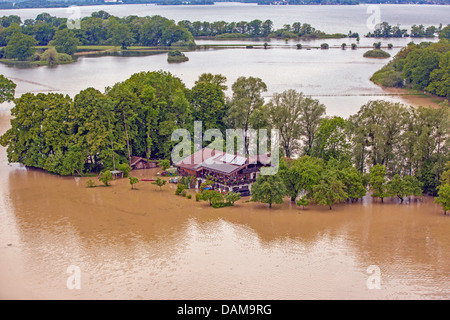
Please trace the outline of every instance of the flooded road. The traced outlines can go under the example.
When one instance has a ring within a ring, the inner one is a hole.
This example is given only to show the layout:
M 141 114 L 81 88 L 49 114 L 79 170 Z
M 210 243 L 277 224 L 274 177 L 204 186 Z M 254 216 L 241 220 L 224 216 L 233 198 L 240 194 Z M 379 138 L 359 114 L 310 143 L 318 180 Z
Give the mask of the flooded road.
M 368 199 L 356 204 L 335 206 L 333 210 L 314 206 L 303 210 L 287 202 L 268 210 L 267 205 L 246 202 L 245 197 L 232 208 L 212 209 L 205 203 L 174 195 L 174 185 L 165 185 L 162 190 L 148 182 L 140 182 L 137 190 L 131 190 L 127 180 L 114 181 L 111 187 L 86 188 L 87 178 L 67 178 L 50 175 L 38 170 L 28 170 L 18 165 L 7 165 L 5 148 L 0 148 L 0 298 L 43 299 L 322 299 L 450 299 L 450 216 L 444 216 L 440 208 L 429 199 L 403 204 L 388 200 L 383 204 Z M 74 266 L 80 269 L 80 290 L 67 288 L 68 268 Z M 369 289 L 367 283 L 371 274 L 368 269 L 372 264 L 380 269 L 380 289 Z M 9 116 L 3 112 L 0 116 L 0 135 L 9 125 Z M 132 172 L 139 177 L 153 177 L 158 169 Z

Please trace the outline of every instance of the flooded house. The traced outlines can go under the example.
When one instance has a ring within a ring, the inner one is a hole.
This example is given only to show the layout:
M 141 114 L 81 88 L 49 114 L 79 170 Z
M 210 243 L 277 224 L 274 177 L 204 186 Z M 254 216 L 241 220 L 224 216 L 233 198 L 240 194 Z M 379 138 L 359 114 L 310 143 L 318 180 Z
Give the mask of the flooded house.
M 261 167 L 270 165 L 270 155 L 262 155 L 247 157 L 228 153 L 208 148 L 204 148 L 175 164 L 178 176 L 195 176 L 197 180 L 196 187 L 200 187 L 201 184 L 206 182 L 208 179 L 213 181 L 212 188 L 224 192 L 231 191 L 236 192 L 240 192 L 242 196 L 250 195 L 251 186 L 258 176 Z

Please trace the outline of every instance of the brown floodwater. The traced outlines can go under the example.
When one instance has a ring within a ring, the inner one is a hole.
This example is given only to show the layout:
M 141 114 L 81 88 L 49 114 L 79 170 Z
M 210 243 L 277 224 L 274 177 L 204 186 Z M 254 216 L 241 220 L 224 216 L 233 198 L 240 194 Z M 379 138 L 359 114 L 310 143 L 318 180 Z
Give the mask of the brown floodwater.
M 165 185 L 162 190 L 148 182 L 140 182 L 137 190 L 131 190 L 127 180 L 114 181 L 111 187 L 86 188 L 87 178 L 60 177 L 15 165 L 7 165 L 5 148 L 0 148 L 0 299 L 7 299 L 450 299 L 450 219 L 430 198 L 401 204 L 393 199 L 382 204 L 369 198 L 358 203 L 337 205 L 331 211 L 324 207 L 313 206 L 303 210 L 287 201 L 270 209 L 264 204 L 249 203 L 242 199 L 232 208 L 212 209 L 205 203 L 174 195 L 174 185 Z M 80 269 L 80 289 L 68 289 L 67 280 L 72 275 L 66 272 L 71 265 Z M 366 282 L 373 275 L 367 271 L 372 264 L 379 268 L 380 289 L 370 289 Z M 0 135 L 9 127 L 9 113 L 0 111 Z M 153 177 L 159 169 L 132 172 L 139 177 Z

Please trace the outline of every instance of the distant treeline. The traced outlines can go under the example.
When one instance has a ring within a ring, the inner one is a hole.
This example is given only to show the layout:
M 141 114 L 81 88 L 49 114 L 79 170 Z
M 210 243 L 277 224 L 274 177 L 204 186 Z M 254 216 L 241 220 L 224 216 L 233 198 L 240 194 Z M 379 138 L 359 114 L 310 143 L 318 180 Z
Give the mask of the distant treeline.
M 417 25 L 415 24 L 412 26 L 409 35 L 407 29 L 402 29 L 400 25 L 392 26 L 387 22 L 382 23 L 378 24 L 373 32 L 369 32 L 365 37 L 384 38 L 400 38 L 404 37 L 419 38 L 433 38 L 441 33 L 443 27 L 442 23 L 438 26 L 430 26 L 426 27 L 423 25 Z
M 216 2 L 228 2 L 231 0 L 144 0 L 123 0 L 116 2 L 105 3 L 104 0 L 55 0 L 51 1 L 45 0 L 11 0 L 0 2 L 0 9 L 40 8 L 53 8 L 74 6 L 99 5 L 122 4 L 148 4 L 171 5 L 212 5 Z M 285 0 L 243 0 L 234 2 L 255 3 L 262 5 L 270 5 L 274 4 L 279 5 L 355 5 L 367 3 L 376 4 L 448 4 L 448 0 Z
M 257 3 L 261 5 L 268 5 L 272 4 L 279 5 L 355 5 L 368 3 L 369 4 L 448 4 L 448 0 L 243 0 L 240 2 L 251 3 Z M 221 0 L 216 1 L 220 2 Z
M 46 13 L 39 14 L 35 19 L 27 19 L 22 22 L 21 18 L 13 15 L 0 17 L 0 47 L 17 46 L 17 38 L 26 39 L 28 43 L 41 46 L 54 45 L 54 39 L 63 44 L 71 43 L 72 47 L 78 45 L 113 45 L 120 46 L 124 49 L 131 45 L 154 46 L 169 46 L 173 45 L 188 46 L 195 45 L 194 39 L 191 33 L 183 27 L 176 25 L 174 21 L 159 16 L 145 17 L 134 16 L 119 18 L 111 15 L 104 11 L 93 12 L 90 17 L 86 17 L 81 20 L 80 28 L 68 29 L 68 20 L 64 18 L 59 18 Z M 73 54 L 73 52 L 59 51 L 61 53 Z
M 203 36 L 214 37 L 221 39 L 256 38 L 260 37 L 264 38 L 268 37 L 291 38 L 296 38 L 300 37 L 307 38 L 342 38 L 347 36 L 343 34 L 327 34 L 319 30 L 317 30 L 309 24 L 305 23 L 296 22 L 292 24 L 285 24 L 282 28 L 275 30 L 273 27 L 273 22 L 269 20 L 262 21 L 257 19 L 249 22 L 245 21 L 235 22 L 215 21 L 217 22 L 197 21 L 191 22 L 187 20 L 179 21 L 178 25 L 189 30 L 194 37 L 199 37 Z

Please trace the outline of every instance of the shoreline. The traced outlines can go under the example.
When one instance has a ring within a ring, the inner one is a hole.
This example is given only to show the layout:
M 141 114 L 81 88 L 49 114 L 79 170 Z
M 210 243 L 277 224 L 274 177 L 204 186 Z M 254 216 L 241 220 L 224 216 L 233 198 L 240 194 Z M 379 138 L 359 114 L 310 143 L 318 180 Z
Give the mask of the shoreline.
M 394 96 L 398 96 L 405 100 L 408 104 L 414 107 L 420 107 L 420 106 L 424 107 L 439 108 L 441 103 L 446 102 L 444 101 L 448 100 L 443 97 L 439 97 L 428 93 L 418 91 L 413 89 L 405 88 L 398 88 L 384 87 L 379 85 L 380 88 L 385 91 L 390 95 Z

